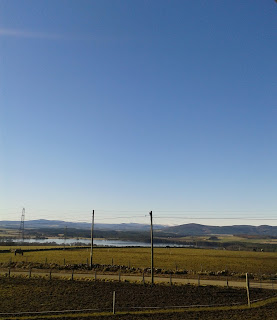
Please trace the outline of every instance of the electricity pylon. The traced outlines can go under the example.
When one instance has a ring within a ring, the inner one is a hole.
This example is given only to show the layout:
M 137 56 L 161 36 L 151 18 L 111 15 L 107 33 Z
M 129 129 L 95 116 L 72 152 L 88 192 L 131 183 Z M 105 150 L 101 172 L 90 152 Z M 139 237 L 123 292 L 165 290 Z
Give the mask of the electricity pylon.
M 21 234 L 22 241 L 24 241 L 24 229 L 25 213 L 25 208 L 22 209 L 21 221 L 19 231 L 20 236 Z

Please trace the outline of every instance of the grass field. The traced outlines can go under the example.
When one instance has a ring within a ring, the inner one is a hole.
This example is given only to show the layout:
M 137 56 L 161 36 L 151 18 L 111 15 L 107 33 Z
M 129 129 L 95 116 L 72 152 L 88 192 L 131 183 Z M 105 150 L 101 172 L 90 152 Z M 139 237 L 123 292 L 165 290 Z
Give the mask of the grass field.
M 257 274 L 277 274 L 277 253 L 269 252 L 258 252 L 236 251 L 202 249 L 180 248 L 154 248 L 154 263 L 156 268 L 160 268 L 166 270 L 187 270 L 191 272 L 207 271 L 211 271 L 215 272 L 228 269 L 229 272 L 243 273 L 247 272 Z M 12 253 L 0 253 L 0 263 L 15 262 L 25 261 L 30 262 L 46 263 L 56 263 L 62 265 L 64 264 L 64 258 L 66 264 L 75 264 L 86 263 L 90 256 L 90 249 L 81 249 L 79 250 L 65 250 L 49 251 L 25 252 L 24 256 L 18 255 L 16 256 Z M 146 268 L 150 267 L 150 248 L 95 248 L 93 260 L 94 264 L 104 264 L 108 265 L 112 264 L 123 265 L 138 268 Z M 1 248 L 9 249 L 6 246 Z M 31 247 L 26 248 L 31 249 Z

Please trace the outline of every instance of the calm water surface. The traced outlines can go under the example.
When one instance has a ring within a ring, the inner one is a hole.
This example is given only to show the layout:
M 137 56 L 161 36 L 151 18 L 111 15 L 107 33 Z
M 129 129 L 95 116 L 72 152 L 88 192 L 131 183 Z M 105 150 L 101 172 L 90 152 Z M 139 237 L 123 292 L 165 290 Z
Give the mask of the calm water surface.
M 150 243 L 141 242 L 117 240 L 95 239 L 93 243 L 98 246 L 106 246 L 125 247 L 150 247 Z M 49 238 L 47 239 L 25 239 L 24 242 L 27 243 L 39 243 L 43 244 L 55 242 L 57 244 L 63 244 L 65 243 L 66 245 L 85 244 L 90 245 L 91 241 L 90 239 L 76 239 L 78 238 L 66 239 Z M 157 247 L 164 247 L 168 245 L 169 244 L 159 243 L 155 243 L 154 241 L 154 246 Z M 188 247 L 190 246 L 184 245 L 175 245 L 171 244 L 171 246 L 182 247 Z M 18 241 L 18 239 L 13 239 L 14 242 Z

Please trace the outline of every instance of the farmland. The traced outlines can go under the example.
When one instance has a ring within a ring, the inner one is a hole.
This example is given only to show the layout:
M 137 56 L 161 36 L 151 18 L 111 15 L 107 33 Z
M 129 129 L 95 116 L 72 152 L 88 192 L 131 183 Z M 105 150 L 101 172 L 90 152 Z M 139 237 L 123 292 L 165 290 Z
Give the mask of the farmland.
M 49 311 L 76 310 L 58 314 L 30 314 L 18 315 L 17 319 L 54 319 L 58 318 L 67 319 L 96 319 L 109 320 L 115 318 L 112 314 L 112 297 L 115 290 L 116 296 L 116 319 L 129 320 L 130 318 L 136 320 L 150 319 L 157 320 L 168 319 L 177 320 L 185 318 L 189 320 L 196 319 L 262 319 L 275 320 L 277 316 L 277 306 L 276 291 L 261 289 L 257 286 L 251 286 L 251 300 L 261 300 L 248 309 L 247 302 L 246 290 L 226 287 L 180 284 L 174 281 L 171 287 L 168 281 L 152 286 L 146 282 L 141 282 L 141 272 L 145 269 L 150 267 L 150 248 L 108 248 L 95 247 L 93 261 L 99 273 L 104 273 L 104 278 L 99 276 L 96 282 L 93 276 L 85 273 L 81 278 L 77 274 L 73 281 L 69 274 L 59 270 L 55 274 L 54 269 L 79 269 L 81 273 L 88 269 L 90 249 L 86 248 L 77 249 L 68 247 L 64 251 L 62 246 L 50 247 L 21 246 L 23 250 L 49 249 L 44 251 L 25 251 L 23 256 L 19 255 L 15 256 L 13 252 L 0 253 L 0 263 L 3 272 L 0 278 L 0 309 L 2 313 Z M 228 275 L 239 276 L 248 272 L 253 274 L 257 280 L 262 277 L 276 274 L 277 252 L 260 252 L 183 248 L 154 248 L 154 258 L 156 273 L 174 273 L 178 277 L 194 277 L 199 273 L 207 276 L 211 274 L 216 275 L 219 270 L 229 269 Z M 118 276 L 111 281 L 102 281 L 113 278 L 106 275 L 114 271 L 118 274 L 118 269 L 113 269 L 111 265 L 131 266 L 120 270 L 130 273 L 140 273 L 136 283 L 132 283 L 122 277 L 122 282 L 118 281 Z M 49 276 L 49 272 L 33 273 L 29 280 L 28 268 L 53 269 L 52 279 Z M 19 269 L 8 277 L 7 267 Z M 19 248 L 5 246 L 0 249 L 5 250 Z M 16 319 L 8 316 L 3 319 Z M 24 273 L 20 268 L 27 269 Z M 190 307 L 195 305 L 204 307 Z
M 211 272 L 217 272 L 223 270 L 227 270 L 231 273 L 233 272 L 238 274 L 247 272 L 259 275 L 271 275 L 277 273 L 277 253 L 273 252 L 257 252 L 237 251 L 217 250 L 182 248 L 154 248 L 154 256 L 155 268 L 168 271 L 185 270 L 190 274 L 208 271 Z M 13 252 L 0 254 L 0 264 L 7 267 L 10 262 L 17 263 L 24 261 L 26 263 L 54 264 L 61 265 L 87 264 L 90 253 L 90 249 L 81 249 L 77 250 L 67 250 L 41 251 L 25 252 L 24 256 L 18 255 L 15 256 Z M 150 250 L 147 248 L 99 248 L 95 247 L 94 252 L 93 263 L 103 265 L 120 265 L 129 266 L 135 268 L 150 268 Z M 29 245 L 26 249 L 32 249 Z M 6 247 L 1 247 L 4 249 L 10 249 Z
M 101 319 L 109 319 L 112 309 L 112 300 L 113 292 L 116 291 L 116 310 L 118 313 L 117 318 L 128 319 L 121 312 L 143 311 L 148 313 L 148 317 L 152 319 L 161 319 L 161 315 L 153 314 L 148 312 L 157 308 L 179 311 L 177 307 L 186 306 L 208 306 L 216 308 L 224 306 L 229 307 L 232 313 L 237 313 L 241 315 L 245 312 L 247 313 L 251 310 L 245 310 L 247 302 L 247 298 L 244 290 L 228 288 L 193 286 L 188 285 L 182 286 L 173 286 L 155 285 L 155 286 L 117 282 L 52 280 L 38 279 L 26 279 L 21 277 L 11 278 L 0 277 L 0 307 L 1 313 L 58 311 L 67 310 L 85 311 L 84 318 L 86 318 L 86 313 L 96 313 L 106 312 L 106 316 L 101 315 Z M 186 314 L 186 318 L 191 319 L 210 319 L 208 316 L 215 312 L 221 315 L 220 319 L 225 319 L 223 310 L 218 309 L 217 311 L 202 312 L 196 311 Z M 251 300 L 263 300 L 274 296 L 276 292 L 257 289 L 251 289 Z M 171 319 L 181 319 L 185 316 L 179 312 L 169 313 Z M 132 315 L 132 319 L 144 319 L 147 315 L 137 313 Z M 31 319 L 34 315 L 24 316 Z M 70 312 L 63 312 L 69 316 Z M 40 315 L 40 319 L 45 318 Z M 64 314 L 63 319 L 67 319 Z M 194 316 L 198 313 L 198 317 Z M 166 314 L 164 318 L 168 318 Z

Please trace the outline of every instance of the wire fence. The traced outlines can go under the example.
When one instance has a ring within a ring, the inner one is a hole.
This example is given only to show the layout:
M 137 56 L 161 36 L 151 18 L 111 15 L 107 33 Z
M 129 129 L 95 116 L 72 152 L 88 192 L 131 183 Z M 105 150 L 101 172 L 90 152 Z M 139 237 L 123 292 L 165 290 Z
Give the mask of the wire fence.
M 133 310 L 164 310 L 168 311 L 176 309 L 204 308 L 218 308 L 223 307 L 244 306 L 246 303 L 238 302 L 234 302 L 227 304 L 212 304 L 184 305 L 178 306 L 180 305 L 162 306 L 148 306 L 120 307 L 116 307 L 116 311 L 127 312 Z M 115 305 L 111 306 L 113 307 L 107 308 L 97 308 L 75 309 L 56 310 L 36 311 L 30 311 L 12 312 L 14 313 L 8 312 L 0 313 L 1 316 L 16 316 L 23 315 L 42 314 L 40 315 L 47 314 L 78 313 L 91 312 L 95 312 L 99 313 L 108 312 L 113 312 L 114 314 Z M 277 298 L 277 294 L 273 296 L 270 296 L 266 298 L 251 300 L 251 304 L 256 302 L 267 301 L 268 299 Z
M 6 277 L 19 276 L 31 278 L 47 278 L 51 279 L 68 278 L 72 280 L 76 279 L 80 280 L 85 279 L 95 280 L 107 279 L 121 281 L 133 281 L 150 282 L 150 274 L 144 271 L 134 274 L 126 273 L 120 268 L 113 272 L 106 271 L 100 269 L 86 270 L 82 272 L 78 272 L 78 270 L 72 269 L 65 270 L 61 269 L 58 271 L 54 269 L 38 269 L 30 267 L 26 269 L 15 269 L 8 267 L 6 271 L 0 271 L 0 275 L 4 275 Z M 245 287 L 245 281 L 243 278 L 239 279 L 233 279 L 228 276 L 223 276 L 219 279 L 199 274 L 197 276 L 191 277 L 193 275 L 175 275 L 171 273 L 169 274 L 154 274 L 155 283 L 167 283 L 171 285 L 178 284 L 192 284 L 200 286 L 201 285 L 213 285 L 225 287 Z M 251 280 L 250 285 L 253 288 L 277 290 L 277 278 L 271 279 L 262 281 L 261 279 Z
M 236 302 L 213 304 L 203 304 L 169 305 L 165 305 L 161 306 L 157 305 L 147 306 L 116 306 L 116 311 L 127 312 L 133 310 L 170 310 L 177 309 L 200 308 L 212 308 L 226 307 L 239 306 L 245 305 L 245 302 L 240 301 Z M 1 316 L 17 316 L 31 314 L 29 315 L 36 314 L 75 313 L 77 312 L 81 313 L 88 312 L 97 312 L 101 313 L 106 312 L 114 312 L 115 306 L 113 301 L 113 307 L 90 308 L 70 309 L 56 310 L 34 311 L 3 312 L 0 313 Z M 265 301 L 269 299 L 276 299 L 277 294 L 269 296 L 251 300 L 250 303 L 253 303 Z M 31 278 L 31 274 L 30 270 L 25 270 L 27 271 L 15 272 L 13 274 L 29 274 L 29 278 Z M 51 295 L 51 299 L 61 298 L 57 293 L 56 295 Z M 7 273 L 3 277 L 11 276 L 9 268 Z M 171 284 L 174 284 L 174 279 L 170 278 Z M 253 281 L 251 284 L 251 288 L 255 287 Z M 122 295 L 127 294 L 124 290 L 121 293 Z M 60 276 L 65 274 L 56 273 L 55 274 Z M 54 273 L 51 272 L 50 272 L 50 276 L 52 274 L 54 277 Z M 198 280 L 198 285 L 200 285 L 199 278 Z M 227 288 L 229 288 L 228 284 L 228 279 L 227 282 Z M 96 282 L 96 273 L 94 279 Z M 261 285 L 261 283 L 256 283 L 257 285 Z M 73 280 L 73 271 L 72 276 L 71 280 Z M 85 274 L 79 274 L 83 276 Z M 196 280 L 195 278 L 190 280 Z M 232 280 L 229 284 L 233 282 Z M 93 295 L 90 297 L 93 298 Z M 70 274 L 66 274 L 67 276 Z M 143 276 L 143 280 L 145 279 Z M 120 277 L 118 280 L 120 281 Z

